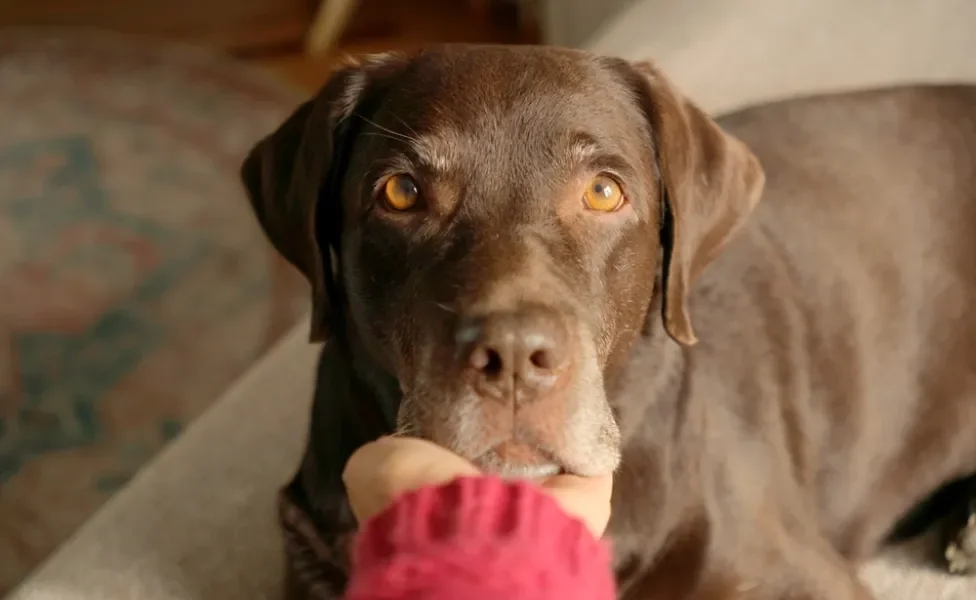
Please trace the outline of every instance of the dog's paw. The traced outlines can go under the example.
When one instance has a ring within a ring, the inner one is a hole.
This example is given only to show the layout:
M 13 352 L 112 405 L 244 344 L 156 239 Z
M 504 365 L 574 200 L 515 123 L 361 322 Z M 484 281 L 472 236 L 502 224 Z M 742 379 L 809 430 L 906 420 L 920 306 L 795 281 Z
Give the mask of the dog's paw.
M 945 557 L 948 569 L 952 574 L 965 575 L 976 574 L 976 498 L 970 499 L 966 518 L 956 532 L 950 536 L 945 552 Z

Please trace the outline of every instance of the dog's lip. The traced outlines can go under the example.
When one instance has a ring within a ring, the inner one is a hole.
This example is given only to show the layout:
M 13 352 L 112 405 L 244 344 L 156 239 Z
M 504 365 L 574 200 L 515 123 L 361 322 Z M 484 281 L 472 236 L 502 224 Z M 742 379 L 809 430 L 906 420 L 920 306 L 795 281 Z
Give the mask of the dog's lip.
M 474 462 L 480 466 L 484 465 L 486 471 L 492 472 L 503 478 L 512 479 L 542 479 L 567 472 L 563 464 L 548 451 L 533 444 L 529 444 L 515 439 L 503 441 L 494 445 L 476 458 Z M 524 455 L 530 459 L 526 461 L 515 461 L 505 460 L 504 455 L 513 454 Z
M 515 466 L 505 468 L 496 474 L 503 479 L 526 479 L 539 480 L 565 473 L 558 465 L 552 464 L 520 467 Z

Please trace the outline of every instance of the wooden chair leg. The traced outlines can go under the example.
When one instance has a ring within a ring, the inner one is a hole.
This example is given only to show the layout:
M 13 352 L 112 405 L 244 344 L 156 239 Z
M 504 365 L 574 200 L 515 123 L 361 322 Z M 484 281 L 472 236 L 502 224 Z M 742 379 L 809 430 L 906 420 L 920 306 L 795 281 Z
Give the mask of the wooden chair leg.
M 331 50 L 339 40 L 358 4 L 358 0 L 322 0 L 315 17 L 307 35 L 306 44 L 306 50 L 312 56 L 319 56 Z

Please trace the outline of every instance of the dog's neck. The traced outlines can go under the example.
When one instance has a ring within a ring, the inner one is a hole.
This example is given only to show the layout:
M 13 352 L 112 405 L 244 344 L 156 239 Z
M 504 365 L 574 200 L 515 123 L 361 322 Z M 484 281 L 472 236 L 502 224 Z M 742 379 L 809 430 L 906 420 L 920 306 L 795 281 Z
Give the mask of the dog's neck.
M 631 571 L 647 573 L 649 565 L 659 565 L 660 569 L 691 568 L 703 558 L 694 554 L 703 546 L 696 542 L 709 535 L 708 522 L 703 503 L 704 454 L 701 450 L 706 437 L 705 407 L 696 404 L 688 390 L 687 372 L 693 350 L 683 348 L 669 337 L 658 319 L 653 319 L 621 368 L 607 380 L 608 393 L 621 424 L 622 462 L 615 479 L 614 513 L 608 533 L 613 543 L 616 569 L 622 585 L 628 580 L 627 573 Z M 615 501 L 617 496 L 644 499 L 640 502 Z M 638 394 L 645 402 L 625 400 L 625 395 Z
M 307 446 L 299 474 L 314 518 L 319 517 L 325 522 L 336 518 L 335 511 L 346 511 L 345 492 L 341 474 L 352 453 L 362 445 L 394 431 L 396 414 L 401 398 L 398 381 L 371 360 L 356 337 L 345 334 L 347 330 L 337 329 L 334 336 L 323 346 L 318 367 L 316 392 L 313 401 Z

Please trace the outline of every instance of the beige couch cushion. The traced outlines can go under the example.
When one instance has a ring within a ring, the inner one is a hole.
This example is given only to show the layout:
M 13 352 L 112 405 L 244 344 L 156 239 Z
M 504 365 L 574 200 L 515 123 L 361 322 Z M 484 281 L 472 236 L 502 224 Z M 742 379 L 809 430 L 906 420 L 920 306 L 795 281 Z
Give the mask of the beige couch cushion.
M 914 81 L 976 81 L 976 1 L 962 0 L 640 0 L 602 29 L 588 46 L 592 51 L 634 59 L 654 58 L 686 94 L 706 110 L 716 114 L 747 105 L 802 93 Z
M 85 599 L 200 600 L 217 598 L 242 600 L 276 597 L 281 571 L 278 534 L 273 520 L 276 489 L 291 475 L 301 449 L 314 372 L 315 348 L 305 343 L 306 328 L 302 325 L 114 499 L 12 596 L 12 600 Z M 592 45 L 598 51 L 634 57 L 654 56 L 690 96 L 715 113 L 751 102 L 812 90 L 920 80 L 976 80 L 976 1 L 963 0 L 697 0 L 693 2 L 643 0 L 611 24 Z M 870 565 L 865 573 L 883 600 L 957 600 L 976 598 L 976 582 L 954 579 L 889 558 Z

